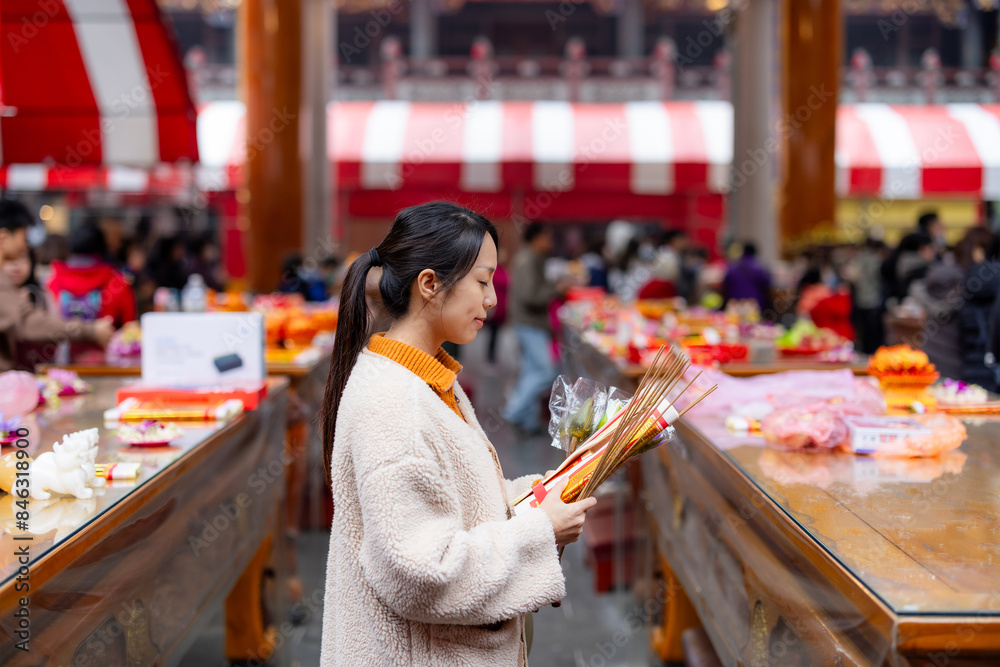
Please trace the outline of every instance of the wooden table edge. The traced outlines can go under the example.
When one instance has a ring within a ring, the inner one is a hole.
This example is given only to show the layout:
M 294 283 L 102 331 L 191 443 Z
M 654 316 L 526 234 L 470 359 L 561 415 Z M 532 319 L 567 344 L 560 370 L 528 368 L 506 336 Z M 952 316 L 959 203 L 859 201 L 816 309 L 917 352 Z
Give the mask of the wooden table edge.
M 853 600 L 863 611 L 877 613 L 871 619 L 893 628 L 894 641 L 900 651 L 948 651 L 959 645 L 965 650 L 1000 650 L 1000 600 L 993 614 L 968 612 L 911 614 L 897 612 L 803 528 L 779 505 L 764 492 L 696 427 L 683 418 L 674 424 L 690 446 L 697 447 L 711 465 L 717 466 L 719 472 L 733 484 L 733 490 L 744 495 L 748 492 L 755 494 L 762 502 L 755 505 L 758 511 L 767 512 L 769 523 L 785 538 L 791 541 L 809 561 L 845 598 Z M 975 630 L 975 638 L 967 641 L 964 632 L 966 628 Z M 663 448 L 659 448 L 660 456 L 667 455 Z M 682 575 L 675 567 L 675 574 Z
M 170 482 L 202 462 L 209 456 L 213 445 L 223 438 L 233 437 L 251 426 L 251 420 L 241 416 L 210 435 L 200 443 L 171 463 L 162 471 L 126 497 L 124 501 L 109 508 L 102 514 L 94 517 L 83 527 L 40 557 L 32 561 L 32 587 L 40 586 L 48 581 L 52 574 L 60 571 L 108 534 L 119 528 L 144 507 L 149 499 L 162 492 Z M 0 607 L 14 604 L 20 596 L 14 589 L 15 575 L 0 583 Z M 273 387 L 269 387 L 268 399 L 288 389 L 288 381 L 280 378 L 273 378 Z

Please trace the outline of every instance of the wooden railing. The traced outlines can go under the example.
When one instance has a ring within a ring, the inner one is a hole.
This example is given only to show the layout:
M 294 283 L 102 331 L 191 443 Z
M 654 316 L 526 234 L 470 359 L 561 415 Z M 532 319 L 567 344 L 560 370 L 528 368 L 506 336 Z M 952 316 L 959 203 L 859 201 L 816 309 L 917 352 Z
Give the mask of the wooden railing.
M 412 58 L 390 54 L 376 65 L 342 64 L 330 75 L 329 83 L 335 99 L 400 99 L 430 101 L 461 101 L 475 99 L 525 100 L 559 100 L 605 102 L 651 99 L 729 99 L 731 74 L 728 52 L 722 51 L 711 65 L 686 65 L 666 50 L 646 58 L 579 57 L 575 58 L 452 57 Z M 930 51 L 922 67 L 872 67 L 856 54 L 849 67 L 844 68 L 840 96 L 842 103 L 875 102 L 899 103 L 1000 102 L 1000 58 L 995 57 L 987 68 L 941 68 Z M 201 101 L 236 97 L 236 74 L 233 66 L 205 65 L 190 73 L 192 88 Z

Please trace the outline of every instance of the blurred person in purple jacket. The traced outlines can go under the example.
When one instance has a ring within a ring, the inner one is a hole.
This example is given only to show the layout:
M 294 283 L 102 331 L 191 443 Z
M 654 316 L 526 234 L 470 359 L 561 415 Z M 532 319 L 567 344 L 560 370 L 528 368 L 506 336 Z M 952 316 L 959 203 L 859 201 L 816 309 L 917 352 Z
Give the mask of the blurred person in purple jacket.
M 744 244 L 741 259 L 730 262 L 723 283 L 723 301 L 753 299 L 758 302 L 761 313 L 767 311 L 771 304 L 770 296 L 771 282 L 770 274 L 756 259 L 757 250 L 755 244 L 749 242 Z

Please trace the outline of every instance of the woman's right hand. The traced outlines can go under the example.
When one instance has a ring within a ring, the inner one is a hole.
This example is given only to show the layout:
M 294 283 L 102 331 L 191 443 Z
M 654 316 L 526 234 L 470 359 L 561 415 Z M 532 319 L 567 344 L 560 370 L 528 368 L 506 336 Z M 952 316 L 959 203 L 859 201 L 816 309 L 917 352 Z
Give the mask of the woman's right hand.
M 586 511 L 594 506 L 597 501 L 592 497 L 570 503 L 564 503 L 560 497 L 568 482 L 565 478 L 549 491 L 538 506 L 547 514 L 553 525 L 557 547 L 562 547 L 576 541 L 582 532 Z

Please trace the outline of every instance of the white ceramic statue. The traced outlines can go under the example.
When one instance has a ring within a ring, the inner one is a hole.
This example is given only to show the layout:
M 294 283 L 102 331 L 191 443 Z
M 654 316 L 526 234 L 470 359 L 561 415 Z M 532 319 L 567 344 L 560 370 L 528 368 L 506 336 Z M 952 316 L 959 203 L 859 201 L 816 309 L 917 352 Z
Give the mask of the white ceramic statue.
M 81 499 L 91 499 L 94 494 L 93 487 L 104 484 L 96 475 L 94 462 L 98 451 L 99 429 L 92 428 L 63 436 L 63 443 L 53 443 L 53 451 L 42 453 L 30 464 L 30 493 L 32 498 L 39 500 L 49 499 L 52 493 L 74 496 Z

